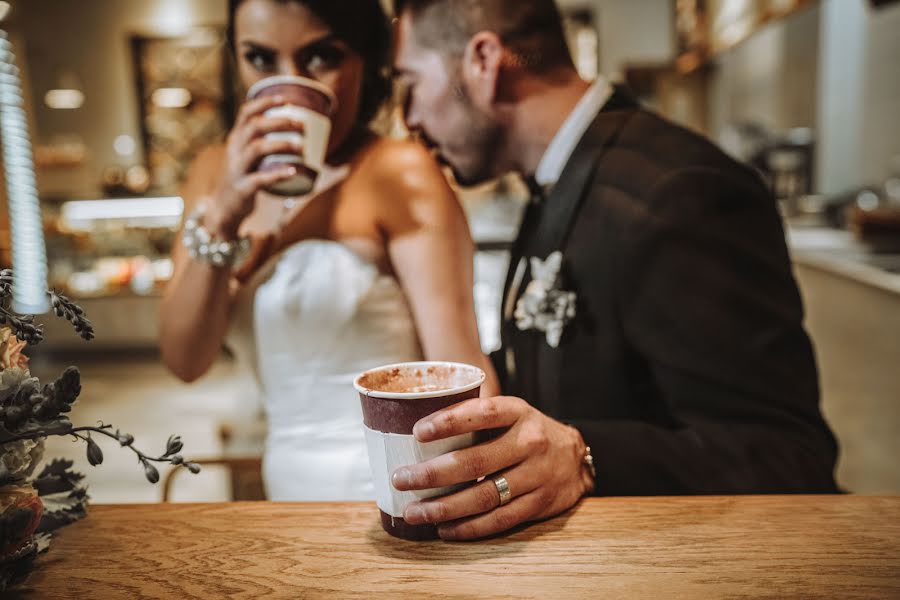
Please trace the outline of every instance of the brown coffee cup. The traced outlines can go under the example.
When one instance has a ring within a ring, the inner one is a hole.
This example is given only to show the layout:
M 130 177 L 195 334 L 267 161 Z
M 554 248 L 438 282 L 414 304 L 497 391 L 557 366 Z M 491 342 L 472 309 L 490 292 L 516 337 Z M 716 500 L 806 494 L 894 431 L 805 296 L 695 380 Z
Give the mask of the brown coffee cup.
M 475 433 L 427 443 L 415 441 L 412 431 L 416 422 L 432 413 L 462 401 L 478 397 L 486 375 L 481 369 L 466 364 L 446 362 L 412 362 L 386 366 L 367 371 L 355 379 L 354 385 L 360 395 L 370 461 L 376 492 L 376 502 L 380 510 L 382 526 L 388 534 L 408 540 L 425 540 L 438 538 L 436 525 L 409 525 L 402 517 L 403 511 L 409 502 L 451 493 L 465 486 L 461 485 L 400 493 L 391 485 L 391 475 L 397 468 L 421 462 L 452 451 L 471 446 L 475 443 Z
M 265 112 L 266 117 L 283 117 L 301 122 L 304 127 L 303 133 L 292 131 L 268 133 L 265 137 L 272 140 L 285 139 L 303 147 L 302 155 L 283 153 L 266 156 L 256 169 L 263 171 L 279 169 L 287 165 L 294 166 L 297 172 L 294 176 L 279 181 L 265 188 L 269 192 L 280 195 L 290 196 L 307 194 L 312 190 L 319 173 L 324 166 L 331 128 L 331 116 L 334 112 L 337 102 L 333 92 L 326 86 L 314 80 L 296 76 L 275 76 L 261 80 L 252 86 L 247 95 L 248 100 L 270 96 L 281 96 L 286 99 L 286 104 L 274 107 Z

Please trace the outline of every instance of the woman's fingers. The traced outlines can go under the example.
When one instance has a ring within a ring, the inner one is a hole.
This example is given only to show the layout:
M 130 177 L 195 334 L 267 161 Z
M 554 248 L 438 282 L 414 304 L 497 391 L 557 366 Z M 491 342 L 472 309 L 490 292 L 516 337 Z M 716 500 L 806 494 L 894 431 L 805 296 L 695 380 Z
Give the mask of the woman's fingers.
M 237 165 L 235 165 L 241 175 L 254 170 L 255 168 L 264 157 L 273 154 L 282 154 L 303 155 L 303 146 L 290 139 L 281 139 L 259 138 L 246 146 L 242 152 Z
M 282 117 L 270 117 L 260 116 L 253 119 L 244 127 L 245 143 L 270 133 L 283 132 L 287 132 L 305 134 L 305 124 L 301 121 L 294 119 Z
M 236 187 L 239 194 L 244 197 L 248 198 L 252 198 L 255 193 L 267 186 L 296 175 L 297 171 L 295 167 L 291 165 L 286 166 L 271 170 L 256 172 L 246 176 L 239 181 Z
M 242 105 L 238 112 L 235 122 L 234 129 L 236 131 L 242 128 L 254 117 L 263 113 L 273 107 L 285 104 L 285 99 L 280 96 L 266 96 L 249 101 Z

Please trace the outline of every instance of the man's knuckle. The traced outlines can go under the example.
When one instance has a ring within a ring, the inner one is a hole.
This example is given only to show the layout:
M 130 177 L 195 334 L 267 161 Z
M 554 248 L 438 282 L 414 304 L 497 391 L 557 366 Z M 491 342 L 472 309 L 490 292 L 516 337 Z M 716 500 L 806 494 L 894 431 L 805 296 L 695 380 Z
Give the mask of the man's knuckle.
M 519 437 L 520 443 L 525 450 L 527 454 L 531 455 L 538 454 L 542 454 L 547 451 L 549 445 L 549 441 L 541 428 L 533 424 L 524 424 Z
M 492 480 L 485 483 L 485 485 L 479 486 L 475 489 L 477 493 L 476 500 L 479 509 L 486 511 L 493 508 L 499 504 L 499 494 Z
M 426 507 L 425 513 L 427 521 L 431 523 L 440 523 L 448 520 L 448 510 L 444 502 L 437 501 Z
M 482 416 L 491 421 L 497 418 L 500 413 L 500 408 L 496 398 L 481 398 L 480 403 L 479 410 Z
M 496 511 L 495 520 L 496 529 L 500 531 L 505 531 L 510 529 L 521 523 L 522 519 L 517 513 L 510 510 L 506 511 Z
M 441 430 L 453 430 L 458 423 L 459 419 L 455 412 L 452 411 L 448 411 L 441 414 L 434 419 L 433 423 L 436 429 Z
M 524 399 L 517 397 L 510 398 L 510 399 L 517 409 L 521 411 L 531 408 L 531 405 L 527 403 Z
M 471 539 L 477 537 L 478 532 L 476 528 L 473 524 L 467 522 L 459 524 L 453 527 L 454 533 L 456 538 L 461 539 Z
M 489 458 L 482 453 L 474 452 L 463 458 L 463 469 L 467 475 L 475 478 L 487 475 L 489 471 Z
M 439 471 L 435 465 L 430 463 L 425 463 L 421 466 L 421 470 L 419 478 L 423 485 L 427 487 L 435 487 L 440 475 Z
M 557 497 L 557 491 L 546 486 L 535 491 L 535 504 L 538 509 L 542 509 L 553 503 Z

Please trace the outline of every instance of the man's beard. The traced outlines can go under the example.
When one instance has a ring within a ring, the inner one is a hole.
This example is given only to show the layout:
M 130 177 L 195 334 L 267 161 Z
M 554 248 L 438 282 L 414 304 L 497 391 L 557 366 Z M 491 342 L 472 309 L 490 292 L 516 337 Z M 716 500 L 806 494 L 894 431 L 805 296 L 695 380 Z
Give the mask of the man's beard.
M 462 85 L 458 83 L 455 87 L 458 100 L 466 117 L 465 131 L 458 147 L 467 160 L 462 164 L 444 158 L 444 162 L 449 166 L 456 182 L 460 185 L 466 187 L 482 184 L 495 178 L 499 175 L 496 162 L 502 141 L 502 127 L 476 108 Z

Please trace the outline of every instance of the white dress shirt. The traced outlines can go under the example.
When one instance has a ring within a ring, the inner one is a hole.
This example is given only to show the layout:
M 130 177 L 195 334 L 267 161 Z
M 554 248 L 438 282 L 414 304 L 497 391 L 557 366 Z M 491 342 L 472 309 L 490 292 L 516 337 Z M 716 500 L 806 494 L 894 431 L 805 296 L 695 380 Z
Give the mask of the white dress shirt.
M 607 79 L 600 76 L 591 85 L 576 105 L 556 134 L 543 155 L 535 174 L 535 180 L 542 187 L 546 189 L 556 184 L 578 143 L 613 93 L 613 87 Z

